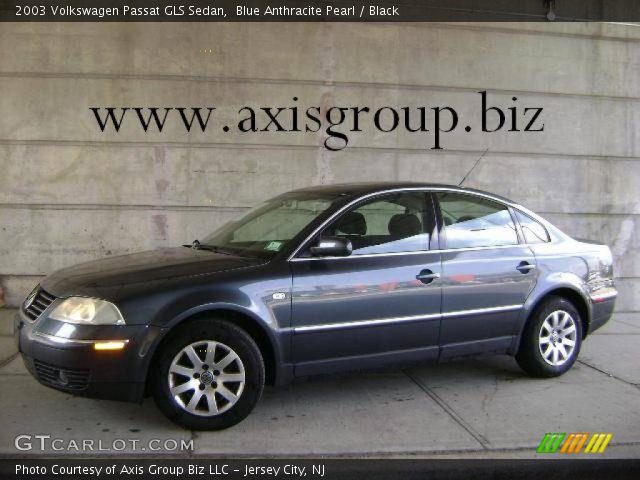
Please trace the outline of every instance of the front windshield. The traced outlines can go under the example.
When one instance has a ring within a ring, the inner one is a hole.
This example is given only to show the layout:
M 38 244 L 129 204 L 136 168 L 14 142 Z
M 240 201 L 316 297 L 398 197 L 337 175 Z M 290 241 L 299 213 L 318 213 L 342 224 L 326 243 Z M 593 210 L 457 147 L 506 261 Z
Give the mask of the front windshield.
M 253 208 L 238 220 L 226 224 L 202 240 L 201 244 L 205 246 L 216 247 L 222 251 L 228 250 L 232 253 L 271 257 L 275 255 L 285 247 L 299 232 L 330 207 L 336 195 L 326 195 L 316 192 L 294 192 L 271 199 Z

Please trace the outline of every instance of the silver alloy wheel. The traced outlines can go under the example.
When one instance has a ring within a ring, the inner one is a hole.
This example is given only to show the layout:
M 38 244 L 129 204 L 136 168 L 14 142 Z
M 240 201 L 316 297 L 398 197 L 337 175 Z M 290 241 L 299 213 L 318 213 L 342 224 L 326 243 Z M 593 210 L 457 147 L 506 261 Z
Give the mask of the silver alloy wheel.
M 572 356 L 575 349 L 577 332 L 575 320 L 569 313 L 563 310 L 556 310 L 547 316 L 542 324 L 539 334 L 539 350 L 545 362 L 553 366 L 560 366 L 566 363 Z
M 170 366 L 168 376 L 169 389 L 176 403 L 182 408 L 191 414 L 208 417 L 218 415 L 228 410 L 237 403 L 243 391 L 245 383 L 245 371 L 243 363 L 237 353 L 227 345 L 211 340 L 205 340 L 192 343 L 181 350 L 174 358 Z

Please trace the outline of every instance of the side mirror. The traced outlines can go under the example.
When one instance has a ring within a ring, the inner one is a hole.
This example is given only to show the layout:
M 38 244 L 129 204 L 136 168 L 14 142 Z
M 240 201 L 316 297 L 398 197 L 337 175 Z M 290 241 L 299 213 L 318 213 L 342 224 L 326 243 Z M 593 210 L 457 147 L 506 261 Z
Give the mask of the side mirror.
M 317 257 L 326 256 L 341 256 L 339 257 L 349 256 L 352 252 L 353 248 L 350 240 L 342 237 L 321 237 L 318 241 L 316 245 L 311 247 L 310 251 L 312 255 Z

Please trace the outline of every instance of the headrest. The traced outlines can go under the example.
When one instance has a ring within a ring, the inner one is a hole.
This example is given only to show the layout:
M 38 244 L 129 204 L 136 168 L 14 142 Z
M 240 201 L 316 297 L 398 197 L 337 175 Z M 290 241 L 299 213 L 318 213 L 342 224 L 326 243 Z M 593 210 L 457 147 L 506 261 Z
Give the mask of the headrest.
M 367 228 L 365 217 L 362 213 L 352 211 L 339 218 L 334 225 L 335 232 L 336 234 L 341 233 L 349 235 L 357 235 L 362 236 L 366 234 Z
M 414 214 L 396 214 L 390 218 L 388 226 L 389 233 L 394 237 L 403 238 L 420 234 L 422 229 L 420 221 Z

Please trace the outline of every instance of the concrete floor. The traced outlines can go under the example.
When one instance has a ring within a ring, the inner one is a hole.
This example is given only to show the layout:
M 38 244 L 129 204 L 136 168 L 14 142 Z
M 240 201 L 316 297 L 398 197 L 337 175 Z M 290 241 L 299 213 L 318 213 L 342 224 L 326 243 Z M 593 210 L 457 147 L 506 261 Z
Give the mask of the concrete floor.
M 182 430 L 163 418 L 150 399 L 141 405 L 77 398 L 43 387 L 28 375 L 16 351 L 6 326 L 13 312 L 0 309 L 0 392 L 0 409 L 3 413 L 0 456 L 44 454 L 53 452 L 48 439 L 43 452 L 39 447 L 27 452 L 18 451 L 14 445 L 16 435 L 43 435 L 61 439 L 56 446 L 92 439 L 108 450 L 87 452 L 92 455 L 113 455 L 122 444 L 113 441 L 124 438 L 127 444 L 122 453 L 133 453 L 130 439 L 139 440 L 137 454 L 170 454 L 174 456 L 222 456 L 226 455 L 281 456 L 464 457 L 536 457 L 535 450 L 545 432 L 612 432 L 613 438 L 603 457 L 640 458 L 640 348 L 640 316 L 618 314 L 611 322 L 585 342 L 578 362 L 570 372 L 560 378 L 545 380 L 526 378 L 511 358 L 497 357 L 457 362 L 398 371 L 377 372 L 311 379 L 285 388 L 267 390 L 253 413 L 241 424 L 224 432 L 193 432 Z M 147 447 L 149 439 L 170 440 L 168 449 L 151 453 Z M 173 451 L 171 440 L 193 441 L 193 450 Z

